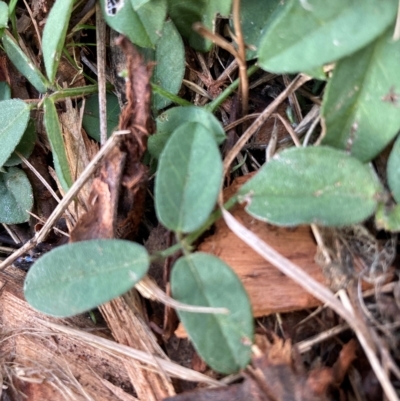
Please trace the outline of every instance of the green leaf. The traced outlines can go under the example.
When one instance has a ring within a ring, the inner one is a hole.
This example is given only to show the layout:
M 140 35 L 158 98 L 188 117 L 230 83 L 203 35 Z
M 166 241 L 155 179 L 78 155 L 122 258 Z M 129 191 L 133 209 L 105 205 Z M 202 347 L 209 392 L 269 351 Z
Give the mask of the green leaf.
M 158 217 L 162 224 L 169 229 L 178 232 L 192 232 L 199 228 L 206 220 L 214 208 L 219 190 L 222 183 L 222 164 L 221 157 L 213 135 L 200 123 L 186 123 L 175 131 L 166 145 L 160 157 L 155 185 L 155 204 Z
M 75 0 L 56 0 L 49 14 L 44 28 L 42 41 L 43 57 L 47 76 L 52 83 L 54 82 L 59 62 L 61 57 L 61 53 L 64 46 L 65 39 L 74 1 Z
M 196 122 L 205 126 L 209 132 L 213 134 L 217 143 L 220 144 L 225 141 L 226 137 L 223 127 L 218 120 L 213 114 L 202 108 L 194 106 L 187 107 L 177 107 L 171 108 L 159 115 L 156 120 L 157 128 L 157 134 L 150 136 L 148 142 L 148 147 L 149 151 L 153 157 L 158 159 L 165 145 L 173 132 L 182 125 L 188 122 Z
M 231 0 L 198 0 L 194 1 L 186 0 L 168 0 L 168 14 L 172 19 L 181 35 L 188 39 L 190 46 L 199 51 L 209 51 L 213 43 L 204 39 L 192 30 L 193 23 L 200 22 L 210 30 L 215 31 L 215 19 L 218 14 L 222 16 L 229 16 L 231 9 Z
M 244 40 L 248 48 L 246 52 L 246 58 L 249 60 L 257 57 L 257 52 L 262 33 L 263 31 L 267 30 L 269 26 L 276 16 L 282 9 L 285 5 L 279 0 L 269 0 L 262 5 L 262 12 L 260 12 L 260 0 L 247 0 L 240 3 L 240 19 L 241 21 Z M 231 20 L 231 28 L 234 32 L 233 24 Z
M 0 173 L 0 222 L 6 224 L 17 224 L 27 222 L 30 217 L 29 212 L 33 206 L 33 197 L 31 185 L 25 173 L 19 168 L 12 167 L 4 173 Z
M 0 132 L 0 167 L 3 166 L 20 141 L 24 133 L 28 123 L 30 114 L 30 108 L 24 101 L 17 99 L 12 99 L 10 100 L 5 100 L 0 102 L 0 119 L 1 123 Z
M 161 34 L 167 11 L 167 0 L 149 0 L 135 10 L 130 0 L 121 0 L 117 2 L 118 6 L 111 6 L 111 2 L 107 0 L 100 0 L 101 6 L 104 14 L 104 18 L 108 25 L 116 31 L 128 37 L 134 43 L 145 48 L 154 48 Z
M 155 51 L 150 49 L 145 52 L 146 58 L 155 62 L 152 77 L 152 82 L 161 87 L 165 90 L 175 95 L 180 91 L 185 70 L 185 53 L 182 40 L 172 21 L 168 21 L 164 25 L 161 36 L 157 43 Z M 152 103 L 157 110 L 162 109 L 171 104 L 171 101 L 153 92 Z
M 323 140 L 323 144 L 346 150 L 363 162 L 369 161 L 379 154 L 394 137 L 400 128 L 399 98 L 400 94 L 400 77 L 396 70 L 400 62 L 400 41 L 393 42 L 391 38 L 393 29 L 389 29 L 386 33 L 373 43 L 351 56 L 339 61 L 329 82 L 323 101 L 322 114 L 325 119 L 326 135 Z
M 58 178 L 65 192 L 68 191 L 73 182 L 65 150 L 61 128 L 59 123 L 57 111 L 53 102 L 49 97 L 44 100 L 44 121 L 47 134 L 51 146 L 53 157 L 55 170 Z
M 400 94 L 400 77 L 396 70 L 400 64 L 400 41 L 393 42 L 391 38 L 393 29 L 389 29 L 386 33 L 373 43 L 355 54 L 338 62 L 327 88 L 323 103 L 322 111 L 326 127 L 326 135 L 322 143 L 331 146 L 347 150 L 354 156 L 365 162 L 374 158 L 394 137 L 400 128 L 399 98 Z
M 34 263 L 27 275 L 24 286 L 25 298 L 32 307 L 46 314 L 58 317 L 68 317 L 87 311 L 124 293 L 130 289 L 146 274 L 149 264 L 149 259 L 146 249 L 142 246 L 135 243 L 121 240 L 109 240 L 100 239 L 69 244 L 58 247 L 47 253 Z
M 321 147 L 291 148 L 279 153 L 239 190 L 240 200 L 247 202 L 246 211 L 258 219 L 282 226 L 290 226 L 313 223 L 325 226 L 338 226 L 356 224 L 368 218 L 374 211 L 377 205 L 377 198 L 381 188 L 369 166 L 362 164 L 359 160 L 348 155 L 344 152 L 332 148 L 319 146 Z
M 9 15 L 8 5 L 3 1 L 0 1 L 0 29 L 2 29 L 7 28 Z
M 383 2 L 372 0 L 355 1 L 351 0 L 339 0 L 332 2 L 316 0 L 301 1 L 297 0 L 289 0 L 284 9 L 270 25 L 261 39 L 258 54 L 260 67 L 270 72 L 287 73 L 310 70 L 329 62 L 335 61 L 360 49 L 380 35 L 394 20 L 397 13 L 398 0 L 390 0 Z
M 142 6 L 150 1 L 151 0 L 130 0 L 132 5 L 133 9 L 136 10 Z
M 253 320 L 251 306 L 246 292 L 242 284 L 231 268 L 215 256 L 203 253 L 197 253 L 180 258 L 174 265 L 171 277 L 171 287 L 174 298 L 183 303 L 197 306 L 224 307 L 229 310 L 230 314 L 208 314 L 185 312 L 176 310 L 197 351 L 201 356 L 214 370 L 226 374 L 233 373 L 244 367 L 249 363 L 251 354 L 251 346 L 253 339 Z
M 86 99 L 84 113 L 82 123 L 83 127 L 89 136 L 96 140 L 96 141 L 100 142 L 100 135 L 99 104 L 98 95 L 92 95 Z M 112 133 L 118 125 L 119 121 L 120 109 L 118 99 L 115 95 L 111 93 L 106 93 L 107 107 L 106 111 L 107 115 L 107 136 L 110 137 Z
M 46 93 L 47 89 L 49 85 L 46 79 L 39 70 L 35 67 L 33 63 L 25 54 L 21 49 L 15 40 L 6 30 L 2 37 L 2 42 L 6 53 L 8 57 L 20 73 L 41 93 Z
M 35 124 L 33 120 L 29 120 L 27 127 L 20 141 L 16 147 L 14 152 L 13 152 L 4 164 L 6 166 L 13 166 L 21 164 L 21 159 L 15 152 L 19 152 L 23 156 L 28 159 L 34 148 L 35 143 L 36 139 L 36 133 Z
M 376 228 L 380 230 L 384 230 L 394 232 L 400 232 L 400 205 L 396 205 L 390 208 L 386 208 L 384 204 L 379 204 L 375 216 L 375 220 Z
M 0 84 L 0 101 L 7 100 L 11 99 L 11 89 L 7 82 L 1 81 Z
M 398 136 L 394 144 L 389 157 L 387 164 L 387 178 L 388 184 L 393 196 L 397 203 L 400 203 L 400 136 Z

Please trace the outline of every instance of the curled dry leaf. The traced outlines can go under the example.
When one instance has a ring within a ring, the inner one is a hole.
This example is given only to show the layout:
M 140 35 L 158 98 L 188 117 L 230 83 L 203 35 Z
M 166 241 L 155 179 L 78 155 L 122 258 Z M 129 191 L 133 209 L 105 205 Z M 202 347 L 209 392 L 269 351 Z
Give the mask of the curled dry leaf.
M 147 65 L 138 51 L 126 38 L 120 37 L 116 41 L 126 55 L 128 74 L 126 93 L 128 102 L 121 114 L 119 124 L 119 130 L 128 130 L 130 133 L 123 136 L 118 145 L 104 160 L 98 176 L 93 183 L 88 204 L 88 211 L 78 222 L 71 234 L 71 242 L 99 238 L 117 238 L 131 239 L 135 236 L 141 219 L 145 200 L 147 176 L 147 169 L 141 161 L 147 146 L 147 137 L 154 131 L 150 111 L 151 89 L 150 85 L 151 65 Z

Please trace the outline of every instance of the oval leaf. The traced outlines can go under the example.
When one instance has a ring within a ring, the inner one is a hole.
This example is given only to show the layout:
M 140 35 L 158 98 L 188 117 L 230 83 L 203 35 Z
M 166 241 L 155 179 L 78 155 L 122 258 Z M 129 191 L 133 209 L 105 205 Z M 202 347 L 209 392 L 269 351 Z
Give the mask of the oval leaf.
M 214 207 L 222 181 L 222 163 L 218 148 L 212 135 L 204 126 L 198 123 L 186 123 L 174 132 L 160 157 L 155 185 L 155 204 L 158 217 L 162 224 L 169 229 L 178 232 L 192 232 L 199 228 L 207 219 Z
M 189 2 L 180 0 L 168 0 L 168 14 L 175 24 L 181 35 L 188 39 L 190 46 L 199 51 L 209 51 L 212 45 L 210 41 L 206 40 L 196 33 L 192 27 L 195 22 L 200 22 L 210 30 L 215 30 L 215 19 L 218 14 L 222 16 L 230 16 L 232 0 L 198 0 Z
M 284 6 L 281 0 L 270 0 L 264 4 L 262 12 L 260 12 L 260 0 L 248 0 L 241 2 L 240 11 L 240 16 L 244 41 L 247 47 L 246 54 L 247 61 L 256 57 L 263 30 L 266 31 L 271 23 Z M 231 20 L 231 28 L 234 33 L 233 23 Z
M 100 143 L 100 137 L 99 102 L 98 95 L 92 95 L 86 99 L 84 113 L 82 123 L 83 126 L 88 135 Z M 107 136 L 110 137 L 112 133 L 118 125 L 120 112 L 120 109 L 117 96 L 111 93 L 107 93 L 106 96 L 107 129 Z
M 392 0 L 381 2 L 374 0 L 355 1 L 351 0 L 338 0 L 334 2 L 315 0 L 300 1 L 296 0 L 289 0 L 284 9 L 271 24 L 261 40 L 258 53 L 260 67 L 271 72 L 290 73 L 309 70 L 348 55 L 360 49 L 380 35 L 394 21 L 397 11 L 398 0 Z
M 400 203 L 400 135 L 396 140 L 394 144 L 388 160 L 387 167 L 387 176 L 388 184 L 393 196 L 397 203 Z
M 59 62 L 61 57 L 61 53 L 64 46 L 65 39 L 68 26 L 71 15 L 74 0 L 56 0 L 49 14 L 44 28 L 42 41 L 43 57 L 47 76 L 52 83 L 54 82 Z
M 213 134 L 217 143 L 220 144 L 225 141 L 226 137 L 223 127 L 215 116 L 211 113 L 203 108 L 192 106 L 187 107 L 177 107 L 171 108 L 159 115 L 156 120 L 157 128 L 157 134 L 150 136 L 148 142 L 148 149 L 152 156 L 159 158 L 160 155 L 171 134 L 182 125 L 189 122 L 196 122 L 205 126 L 209 132 Z
M 55 170 L 58 178 L 64 190 L 67 191 L 73 183 L 66 153 L 61 128 L 59 123 L 57 111 L 53 102 L 49 97 L 44 100 L 44 121 L 47 134 L 51 146 L 53 157 Z
M 0 102 L 0 120 L 2 123 L 0 129 L 0 167 L 3 166 L 20 141 L 26 129 L 29 120 L 30 112 L 30 108 L 24 101 L 17 99 L 12 99 L 10 100 L 5 100 Z
M 134 43 L 145 48 L 154 48 L 160 36 L 166 16 L 167 8 L 167 0 L 150 0 L 142 4 L 135 10 L 130 0 L 120 0 L 116 1 L 100 0 L 101 5 L 103 12 L 104 18 L 108 25 L 116 31 L 128 37 Z
M 311 147 L 307 148 L 290 148 L 278 154 L 239 190 L 240 199 L 247 202 L 246 211 L 257 218 L 277 225 L 290 226 L 313 223 L 326 226 L 334 226 L 349 225 L 361 222 L 370 216 L 375 210 L 377 203 L 376 199 L 380 188 L 369 166 L 362 164 L 359 160 L 348 155 L 344 152 L 329 147 Z
M 46 254 L 33 264 L 27 275 L 24 286 L 25 297 L 31 306 L 44 313 L 58 317 L 66 317 L 75 315 L 89 310 L 124 293 L 134 286 L 147 272 L 149 264 L 149 257 L 144 247 L 132 242 L 120 240 L 109 240 L 99 239 L 74 243 L 58 247 Z
M 2 29 L 6 28 L 8 23 L 9 11 L 8 6 L 4 1 L 0 1 L 0 29 Z
M 21 158 L 15 153 L 17 152 L 26 158 L 29 158 L 34 148 L 36 137 L 35 123 L 30 119 L 28 125 L 20 141 L 14 151 L 4 164 L 6 166 L 14 166 L 22 163 Z
M 155 61 L 155 65 L 152 76 L 152 82 L 169 92 L 175 95 L 178 93 L 181 87 L 185 69 L 185 53 L 182 39 L 175 27 L 172 21 L 168 21 L 164 25 L 162 32 L 161 37 L 157 43 L 153 60 Z M 156 109 L 161 109 L 171 104 L 171 101 L 155 93 L 153 95 L 153 104 Z
M 386 208 L 384 204 L 379 204 L 375 216 L 375 225 L 378 230 L 382 230 L 394 232 L 400 232 L 400 205 L 396 204 L 396 205 L 390 208 Z
M 0 101 L 7 100 L 11 99 L 11 89 L 7 82 L 4 81 L 0 81 Z
M 230 314 L 208 314 L 184 312 L 179 310 L 177 312 L 197 351 L 206 362 L 216 371 L 227 374 L 233 373 L 246 366 L 249 362 L 251 354 L 251 346 L 253 339 L 253 319 L 250 301 L 242 284 L 231 268 L 215 256 L 203 253 L 197 253 L 180 258 L 174 265 L 171 277 L 171 287 L 174 298 L 183 303 L 197 306 L 224 307 L 229 310 Z
M 325 119 L 326 133 L 322 143 L 331 146 L 347 150 L 354 156 L 365 162 L 374 158 L 394 137 L 400 128 L 399 98 L 400 94 L 400 77 L 396 70 L 400 64 L 400 41 L 393 42 L 391 38 L 393 30 L 389 29 L 386 33 L 373 43 L 355 54 L 338 62 L 334 71 L 332 79 L 329 81 L 323 103 L 322 112 Z
M 3 35 L 2 40 L 3 45 L 8 57 L 20 73 L 41 93 L 46 93 L 48 87 L 48 83 L 46 79 L 39 70 L 35 67 L 33 63 L 25 54 L 21 49 L 15 40 L 7 30 Z
M 6 173 L 0 173 L 0 222 L 7 224 L 17 224 L 29 221 L 30 216 L 28 212 L 33 208 L 33 197 L 31 185 L 25 173 L 21 170 L 17 168 L 10 168 Z

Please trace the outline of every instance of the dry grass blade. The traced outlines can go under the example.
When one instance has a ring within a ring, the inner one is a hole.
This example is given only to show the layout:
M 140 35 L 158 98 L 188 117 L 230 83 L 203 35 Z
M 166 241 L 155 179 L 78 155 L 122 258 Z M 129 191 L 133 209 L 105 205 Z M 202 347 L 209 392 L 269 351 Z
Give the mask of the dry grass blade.
M 175 363 L 132 348 L 106 339 L 92 334 L 68 327 L 40 320 L 40 323 L 57 332 L 64 333 L 84 341 L 89 345 L 105 350 L 114 354 L 114 355 L 132 358 L 157 369 L 160 365 L 163 370 L 171 376 L 184 380 L 192 381 L 207 384 L 211 386 L 223 386 L 224 384 L 203 374 L 181 366 Z
M 304 75 L 298 75 L 292 82 L 261 114 L 250 126 L 239 139 L 235 145 L 230 151 L 225 158 L 224 163 L 224 176 L 229 172 L 230 166 L 243 147 L 246 143 L 252 136 L 264 123 L 275 111 L 278 106 L 292 93 L 306 82 L 312 78 Z
M 130 131 L 116 131 L 109 139 L 89 164 L 79 178 L 75 182 L 56 208 L 42 228 L 34 237 L 6 259 L 0 264 L 0 270 L 2 270 L 14 262 L 17 258 L 21 256 L 31 249 L 33 249 L 37 244 L 45 239 L 51 229 L 67 208 L 70 203 L 81 189 L 82 187 L 95 171 L 98 167 L 101 160 L 119 143 L 121 135 L 126 135 Z
M 235 219 L 228 211 L 222 209 L 223 218 L 228 226 L 237 236 L 254 250 L 279 269 L 283 273 L 295 281 L 310 293 L 323 302 L 341 316 L 355 332 L 364 351 L 370 362 L 371 366 L 379 381 L 389 401 L 399 401 L 396 392 L 386 373 L 380 363 L 378 358 L 371 347 L 371 339 L 365 324 L 352 312 L 350 302 L 345 307 L 334 295 L 331 291 L 319 283 L 312 277 L 306 273 L 299 267 L 278 253 Z

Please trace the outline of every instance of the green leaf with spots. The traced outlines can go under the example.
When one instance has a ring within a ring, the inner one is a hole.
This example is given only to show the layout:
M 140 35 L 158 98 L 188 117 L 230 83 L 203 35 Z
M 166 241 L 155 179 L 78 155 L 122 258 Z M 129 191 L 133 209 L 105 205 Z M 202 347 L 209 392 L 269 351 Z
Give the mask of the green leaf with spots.
M 326 134 L 322 143 L 331 146 L 346 150 L 364 162 L 371 160 L 394 138 L 400 128 L 399 98 L 400 94 L 400 77 L 396 70 L 400 64 L 400 41 L 394 42 L 391 37 L 393 32 L 393 27 L 367 47 L 347 58 L 340 60 L 337 64 L 332 77 L 328 84 L 323 102 L 322 113 L 325 120 Z
M 147 272 L 149 265 L 149 258 L 146 250 L 143 246 L 129 241 L 97 239 L 64 245 L 56 248 L 42 256 L 30 269 L 25 280 L 24 289 L 25 298 L 32 307 L 46 314 L 58 317 L 66 317 L 76 315 L 94 308 L 124 293 L 133 287 Z
M 33 206 L 33 199 L 32 188 L 26 174 L 19 168 L 12 167 L 5 172 L 0 173 L 0 222 L 6 224 L 17 224 L 27 222 L 30 217 L 29 212 Z
M 130 0 L 121 0 L 114 6 L 107 0 L 99 0 L 103 11 L 104 18 L 108 25 L 116 31 L 128 37 L 131 41 L 139 46 L 146 48 L 154 48 L 161 35 L 167 12 L 167 0 L 150 0 L 142 3 L 139 7 L 135 8 Z
M 234 373 L 245 367 L 249 363 L 251 354 L 251 347 L 253 340 L 253 319 L 251 305 L 246 292 L 241 282 L 232 269 L 217 257 L 203 253 L 195 253 L 178 259 L 173 268 L 171 278 L 171 288 L 173 296 L 176 300 L 186 304 L 219 308 L 225 308 L 229 310 L 230 314 L 215 314 L 193 313 L 176 310 L 186 330 L 198 353 L 214 370 L 226 374 Z
M 240 9 L 240 17 L 243 36 L 245 42 L 247 46 L 246 55 L 247 61 L 256 58 L 260 40 L 261 40 L 263 34 L 285 5 L 281 0 L 269 0 L 262 5 L 262 12 L 260 12 L 260 0 L 247 0 L 241 2 Z M 234 33 L 233 23 L 231 20 L 231 28 Z
M 310 70 L 349 55 L 360 49 L 375 39 L 389 27 L 395 19 L 397 12 L 398 0 L 390 0 L 382 2 L 374 0 L 355 1 L 351 0 L 337 0 L 332 2 L 317 0 L 289 0 L 266 30 L 260 42 L 258 53 L 260 67 L 270 72 L 283 73 L 291 73 Z
M 316 224 L 326 226 L 341 226 L 359 223 L 366 219 L 374 213 L 381 188 L 371 168 L 367 165 L 362 164 L 359 160 L 333 148 L 321 147 L 290 148 L 279 153 L 269 162 L 262 167 L 255 176 L 245 183 L 239 191 L 239 199 L 246 203 L 246 211 L 258 219 L 282 226 L 293 226 L 303 224 Z
M 161 223 L 170 230 L 185 233 L 195 231 L 204 223 L 214 208 L 219 190 L 222 183 L 222 160 L 213 135 L 200 123 L 186 123 L 174 132 L 166 145 L 159 160 L 158 168 L 155 185 L 155 203 L 157 215 Z

